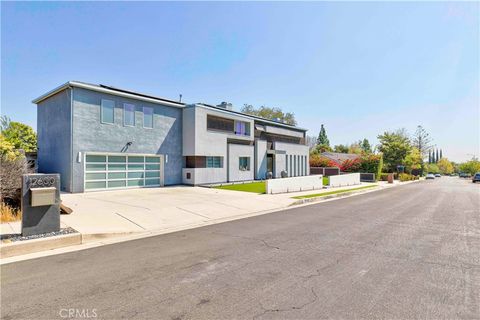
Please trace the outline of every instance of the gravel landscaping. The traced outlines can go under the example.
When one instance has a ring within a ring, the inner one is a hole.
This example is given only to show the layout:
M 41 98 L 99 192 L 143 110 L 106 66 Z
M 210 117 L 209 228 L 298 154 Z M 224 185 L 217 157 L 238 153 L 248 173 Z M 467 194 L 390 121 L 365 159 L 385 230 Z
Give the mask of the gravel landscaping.
M 13 242 L 29 240 L 36 239 L 44 238 L 70 234 L 77 233 L 79 232 L 74 229 L 69 227 L 70 228 L 64 228 L 57 232 L 52 232 L 43 234 L 27 236 L 23 236 L 20 234 L 12 234 L 2 235 L 2 236 L 1 240 L 5 242 Z

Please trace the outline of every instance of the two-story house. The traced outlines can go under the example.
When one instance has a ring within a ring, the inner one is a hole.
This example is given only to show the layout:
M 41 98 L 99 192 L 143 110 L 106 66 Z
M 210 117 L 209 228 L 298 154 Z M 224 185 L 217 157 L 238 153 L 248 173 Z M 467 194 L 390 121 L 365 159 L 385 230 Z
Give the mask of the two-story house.
M 309 151 L 305 143 L 305 129 L 233 111 L 228 103 L 215 106 L 204 104 L 189 104 L 103 85 L 94 85 L 81 82 L 70 81 L 37 98 L 32 102 L 37 104 L 38 155 L 38 171 L 46 173 L 61 173 L 61 190 L 69 192 L 81 192 L 95 190 L 147 187 L 181 184 L 195 185 L 265 179 L 269 171 L 275 177 L 281 177 L 282 171 L 289 176 L 309 175 L 308 160 Z

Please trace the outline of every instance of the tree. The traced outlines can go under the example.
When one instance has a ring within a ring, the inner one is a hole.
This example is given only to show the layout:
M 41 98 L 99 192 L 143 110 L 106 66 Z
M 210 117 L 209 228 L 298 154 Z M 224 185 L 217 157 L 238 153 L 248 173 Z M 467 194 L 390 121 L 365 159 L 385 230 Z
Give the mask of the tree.
M 394 171 L 398 165 L 404 164 L 404 161 L 411 148 L 410 141 L 404 130 L 399 130 L 395 132 L 384 132 L 384 134 L 377 136 L 380 143 L 379 147 L 379 151 L 383 153 L 383 159 L 385 168 L 390 172 Z
M 2 133 L 7 141 L 14 145 L 14 149 L 22 149 L 27 152 L 36 151 L 37 147 L 37 139 L 36 134 L 33 129 L 29 126 L 18 122 L 10 122 L 8 127 L 2 131 Z
M 245 103 L 240 112 L 252 115 L 271 120 L 279 121 L 280 122 L 291 125 L 296 125 L 297 123 L 295 119 L 294 113 L 286 112 L 285 114 L 279 107 L 270 107 L 262 106 L 257 109 L 251 105 Z
M 9 127 L 11 121 L 10 118 L 5 115 L 4 115 L 0 117 L 0 131 L 2 132 Z
M 2 162 L 7 160 L 12 161 L 19 157 L 20 153 L 16 150 L 15 149 L 14 145 L 5 139 L 4 135 L 0 133 L 0 158 Z
M 435 150 L 432 150 L 432 159 L 431 163 L 435 163 L 436 162 L 435 155 Z
M 335 151 L 333 152 L 344 153 L 348 153 L 349 150 L 349 146 L 348 145 L 338 144 L 340 145 L 335 145 L 333 150 Z
M 437 165 L 438 164 L 432 163 L 425 166 L 425 168 L 426 172 L 431 173 L 440 173 L 440 171 Z
M 432 163 L 432 159 L 431 152 L 429 149 L 428 154 L 428 162 L 429 164 Z
M 444 158 L 443 157 L 442 153 L 442 149 L 440 149 L 440 159 Z
M 459 164 L 459 170 L 464 173 L 469 173 L 467 174 L 473 175 L 478 172 L 480 172 L 480 161 L 476 158 L 475 157 L 471 160 L 467 162 Z
M 452 163 L 446 158 L 440 158 L 437 165 L 439 169 L 442 174 L 450 174 L 454 172 L 454 167 Z
M 353 154 L 362 154 L 363 150 L 361 146 L 361 141 L 357 142 L 359 143 L 353 143 L 349 146 L 348 153 Z
M 372 149 L 370 144 L 368 140 L 369 139 L 364 138 L 362 142 L 361 143 L 361 149 L 362 149 L 364 153 L 372 153 Z
M 437 148 L 436 150 L 435 163 L 439 163 L 438 162 L 440 158 L 439 157 L 439 151 Z
M 420 152 L 417 147 L 413 147 L 413 149 L 412 147 L 407 155 L 406 155 L 404 163 L 408 172 L 410 172 L 415 169 L 420 169 L 422 166 L 422 157 Z
M 316 144 L 316 138 L 313 136 L 311 136 L 307 135 L 306 138 L 306 144 L 309 148 L 310 152 L 311 151 L 315 148 Z
M 330 146 L 329 140 L 327 136 L 326 131 L 323 124 L 321 124 L 321 126 L 319 134 L 317 140 L 317 145 L 321 145 Z
M 425 129 L 420 125 L 418 125 L 414 134 L 412 138 L 412 142 L 413 146 L 417 148 L 419 151 L 422 157 L 422 159 L 426 157 L 428 151 L 429 156 L 432 148 L 432 143 L 431 145 L 432 140 L 431 138 Z

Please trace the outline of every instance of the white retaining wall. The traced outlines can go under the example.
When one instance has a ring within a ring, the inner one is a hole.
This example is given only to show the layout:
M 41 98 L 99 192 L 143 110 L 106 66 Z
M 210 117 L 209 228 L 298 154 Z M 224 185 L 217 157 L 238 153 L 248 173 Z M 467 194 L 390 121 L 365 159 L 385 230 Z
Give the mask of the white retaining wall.
M 272 179 L 266 180 L 266 191 L 268 194 L 285 193 L 290 192 L 305 191 L 319 189 L 323 188 L 323 175 L 311 175 L 309 176 L 302 176 L 298 177 L 282 178 Z
M 352 174 L 347 174 L 331 176 L 329 178 L 329 185 L 330 187 L 334 187 L 347 186 L 360 184 L 360 173 L 350 173 Z

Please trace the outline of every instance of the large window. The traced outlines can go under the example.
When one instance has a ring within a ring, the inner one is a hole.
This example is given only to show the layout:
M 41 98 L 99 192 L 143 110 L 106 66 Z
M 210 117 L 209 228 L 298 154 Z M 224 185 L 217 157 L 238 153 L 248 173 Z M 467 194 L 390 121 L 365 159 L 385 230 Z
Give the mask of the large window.
M 210 157 L 202 156 L 186 156 L 185 159 L 185 168 L 223 168 L 223 157 L 217 156 L 208 156 Z
M 239 157 L 239 170 L 242 171 L 250 171 L 250 157 Z
M 235 134 L 238 135 L 249 136 L 250 134 L 250 123 L 241 121 L 236 121 L 235 124 Z
M 223 168 L 222 157 L 214 156 L 212 157 L 206 157 L 206 167 L 209 168 Z
M 101 122 L 104 123 L 113 124 L 114 122 L 114 110 L 115 102 L 111 100 L 107 100 L 103 99 L 101 101 Z
M 153 108 L 149 107 L 143 107 L 143 127 L 146 128 L 153 128 Z
M 125 103 L 124 106 L 124 125 L 127 126 L 135 126 L 135 106 L 132 104 Z
M 228 132 L 233 133 L 234 131 L 234 120 L 215 116 L 211 115 L 207 115 L 207 129 L 210 130 L 215 130 Z

